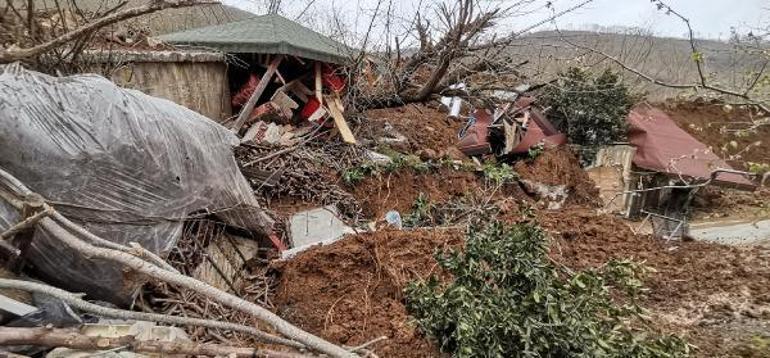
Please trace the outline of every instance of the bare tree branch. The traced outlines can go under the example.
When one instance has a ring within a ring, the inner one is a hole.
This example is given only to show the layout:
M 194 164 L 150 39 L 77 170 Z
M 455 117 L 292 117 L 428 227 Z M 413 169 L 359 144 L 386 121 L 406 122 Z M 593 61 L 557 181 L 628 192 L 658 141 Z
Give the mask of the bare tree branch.
M 63 45 L 73 40 L 91 33 L 109 25 L 132 18 L 170 8 L 188 7 L 206 4 L 217 4 L 219 1 L 209 0 L 153 0 L 145 5 L 117 12 L 75 29 L 44 43 L 29 48 L 21 49 L 8 49 L 0 50 L 0 63 L 6 63 L 21 60 L 42 54 L 55 48 Z

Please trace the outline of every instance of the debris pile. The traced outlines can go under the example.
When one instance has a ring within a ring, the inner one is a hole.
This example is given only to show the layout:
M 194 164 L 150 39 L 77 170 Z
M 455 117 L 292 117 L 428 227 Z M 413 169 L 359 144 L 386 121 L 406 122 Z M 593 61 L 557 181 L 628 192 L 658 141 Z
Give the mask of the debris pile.
M 335 145 L 306 145 L 291 151 L 281 152 L 280 148 L 260 145 L 242 145 L 236 149 L 235 155 L 244 175 L 248 180 L 263 205 L 268 208 L 281 203 L 301 203 L 318 206 L 335 205 L 343 216 L 355 221 L 361 217 L 358 203 L 352 195 L 339 185 L 338 173 L 344 168 L 357 165 L 362 161 L 362 150 L 355 147 Z
M 444 248 L 464 248 L 465 231 L 474 224 L 490 222 L 535 224 L 547 232 L 549 260 L 568 274 L 599 267 L 614 259 L 634 259 L 657 270 L 643 282 L 651 289 L 642 299 L 660 330 L 689 337 L 708 355 L 722 354 L 745 338 L 719 332 L 719 324 L 766 324 L 770 314 L 770 256 L 760 248 L 741 249 L 688 240 L 687 224 L 691 199 L 699 206 L 765 206 L 767 191 L 725 197 L 730 189 L 694 191 L 710 183 L 708 165 L 698 162 L 699 181 L 689 181 L 663 165 L 643 166 L 650 142 L 665 155 L 667 142 L 642 117 L 663 112 L 656 110 L 631 112 L 630 143 L 616 143 L 600 148 L 566 145 L 569 140 L 524 86 L 487 93 L 475 91 L 472 82 L 448 86 L 441 106 L 432 102 L 353 113 L 353 99 L 363 87 L 350 88 L 356 78 L 347 48 L 277 15 L 268 15 L 161 37 L 170 44 L 216 48 L 233 61 L 222 74 L 222 92 L 207 95 L 221 99 L 231 117 L 210 119 L 173 103 L 119 87 L 98 76 L 51 77 L 11 65 L 0 68 L 0 229 L 0 349 L 10 345 L 42 345 L 39 336 L 50 340 L 51 355 L 116 353 L 303 357 L 439 357 L 440 346 L 417 328 L 404 303 L 405 286 L 435 275 L 442 284 L 455 278 L 440 269 L 434 253 Z M 674 210 L 678 226 L 663 241 L 640 231 L 631 212 L 666 221 Z M 686 138 L 679 154 L 705 149 L 668 119 L 665 128 Z M 109 41 L 127 44 L 148 42 L 143 34 Z M 613 210 L 605 210 L 612 195 L 624 195 Z M 500 240 L 479 251 L 495 256 Z M 14 353 L 40 355 L 46 349 L 18 350 Z M 741 172 L 729 172 L 747 183 Z
M 535 99 L 531 97 L 515 97 L 516 99 L 496 108 L 493 112 L 483 108 L 477 109 L 471 116 L 467 124 L 459 133 L 460 141 L 458 145 L 459 149 L 467 155 L 482 155 L 491 153 L 500 156 L 528 153 L 531 148 L 537 146 L 553 148 L 566 143 L 567 139 L 534 105 Z
M 243 356 L 274 354 L 272 346 L 288 349 L 308 349 L 338 357 L 351 357 L 354 353 L 293 326 L 255 302 L 269 287 L 267 283 L 255 291 L 255 279 L 243 276 L 244 267 L 255 258 L 260 248 L 275 244 L 271 219 L 264 214 L 230 152 L 239 142 L 231 132 L 204 117 L 181 106 L 134 91 L 125 90 L 96 75 L 57 78 L 26 70 L 15 64 L 0 68 L 0 121 L 6 121 L 0 175 L 2 264 L 12 272 L 22 272 L 46 280 L 43 284 L 12 273 L 10 279 L 0 278 L 0 289 L 23 290 L 47 298 L 41 301 L 22 302 L 0 295 L 0 309 L 17 317 L 19 321 L 0 328 L 0 344 L 20 353 L 33 354 L 26 345 L 69 348 L 88 351 L 129 349 L 137 353 L 208 355 L 233 354 Z M 135 320 L 236 332 L 250 336 L 254 343 L 240 347 L 189 342 L 184 334 L 167 328 L 169 342 L 152 338 L 153 344 L 142 344 L 143 334 L 133 331 Z M 91 301 L 57 287 L 86 293 L 89 300 L 105 300 L 127 308 L 139 287 L 147 281 L 168 289 L 169 294 L 137 304 L 150 312 L 137 312 Z M 131 321 L 99 328 L 91 316 Z M 176 268 L 163 259 L 174 247 Z M 156 310 L 150 306 L 173 302 L 180 304 Z M 119 333 L 109 339 L 107 333 L 88 334 L 100 329 Z M 214 225 L 193 222 L 203 217 L 214 221 Z M 197 307 L 195 316 L 186 314 L 190 307 Z M 183 230 L 186 223 L 192 224 L 190 232 Z M 215 320 L 211 312 L 222 313 Z

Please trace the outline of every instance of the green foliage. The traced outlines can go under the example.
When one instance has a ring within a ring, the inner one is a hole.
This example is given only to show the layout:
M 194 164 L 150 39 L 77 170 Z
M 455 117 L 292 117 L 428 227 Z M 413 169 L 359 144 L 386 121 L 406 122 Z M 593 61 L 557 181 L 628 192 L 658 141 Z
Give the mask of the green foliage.
M 485 178 L 490 181 L 496 185 L 501 185 L 512 182 L 518 178 L 517 173 L 513 171 L 513 168 L 509 165 L 505 163 L 485 163 L 482 168 L 483 172 Z
M 387 155 L 390 157 L 391 161 L 385 164 L 380 164 L 368 162 L 342 170 L 341 176 L 344 182 L 349 185 L 354 185 L 361 181 L 368 176 L 376 176 L 385 173 L 389 173 L 396 172 L 403 169 L 410 169 L 418 173 L 426 173 L 439 168 L 444 167 L 453 168 L 457 170 L 472 170 L 474 167 L 463 164 L 459 165 L 452 160 L 444 159 L 437 161 L 423 161 L 418 156 L 399 153 L 391 150 Z
M 610 262 L 601 268 L 574 273 L 565 268 L 557 269 L 548 257 L 546 240 L 541 229 L 529 223 L 510 226 L 493 223 L 483 228 L 470 229 L 464 250 L 440 252 L 436 257 L 439 265 L 455 278 L 451 283 L 443 284 L 435 277 L 411 284 L 406 288 L 407 307 L 423 331 L 437 339 L 442 350 L 458 357 L 683 357 L 689 355 L 689 345 L 675 336 L 658 336 L 631 328 L 629 321 L 640 324 L 642 311 L 632 299 L 643 290 L 641 280 L 644 273 L 640 266 L 630 261 Z M 611 286 L 627 295 L 627 304 L 617 305 L 610 296 Z
M 765 173 L 770 172 L 770 164 L 762 163 L 748 162 L 748 168 L 749 172 L 760 175 Z
M 435 206 L 424 193 L 420 193 L 416 199 L 412 206 L 412 211 L 404 220 L 404 226 L 413 228 L 428 225 L 431 223 Z
M 557 84 L 545 90 L 542 99 L 547 106 L 551 107 L 549 114 L 568 136 L 573 143 L 588 146 L 605 145 L 624 140 L 627 133 L 626 117 L 632 105 L 632 100 L 626 86 L 620 82 L 618 75 L 608 69 L 597 76 L 580 68 L 573 67 L 560 75 L 560 79 Z
M 344 182 L 349 185 L 353 185 L 363 180 L 367 176 L 371 175 L 377 171 L 377 165 L 370 163 L 366 163 L 361 165 L 353 167 L 347 169 L 342 172 L 341 176 Z
M 540 156 L 544 151 L 544 147 L 542 143 L 533 146 L 528 149 L 528 158 L 529 160 L 533 160 Z

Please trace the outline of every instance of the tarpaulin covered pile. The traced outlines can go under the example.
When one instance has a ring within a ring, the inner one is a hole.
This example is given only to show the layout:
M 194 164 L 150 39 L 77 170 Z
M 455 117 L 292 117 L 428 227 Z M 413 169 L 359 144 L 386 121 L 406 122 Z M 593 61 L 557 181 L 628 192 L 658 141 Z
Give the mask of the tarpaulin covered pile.
M 728 164 L 717 156 L 704 144 L 700 142 L 683 130 L 664 112 L 645 103 L 636 107 L 628 115 L 629 133 L 629 141 L 637 148 L 633 163 L 638 167 L 688 179 L 694 179 L 703 180 L 711 177 L 713 171 L 720 169 L 732 169 Z M 716 178 L 714 183 L 748 189 L 754 186 L 752 182 L 743 176 L 730 173 L 719 173 Z
M 26 70 L 18 65 L 8 65 L 0 71 L 0 166 L 50 201 L 64 215 L 102 237 L 120 244 L 138 243 L 154 253 L 166 254 L 181 236 L 184 218 L 193 213 L 215 213 L 232 225 L 259 231 L 270 225 L 270 221 L 259 208 L 250 186 L 240 172 L 232 154 L 232 148 L 239 140 L 228 130 L 197 113 L 168 101 L 118 87 L 103 77 L 87 75 L 58 78 Z M 37 228 L 31 247 L 26 256 L 46 280 L 75 292 L 86 292 L 97 298 L 124 303 L 136 287 L 119 267 L 111 263 L 82 257 Z M 0 200 L 0 229 L 6 229 L 20 220 L 18 213 Z

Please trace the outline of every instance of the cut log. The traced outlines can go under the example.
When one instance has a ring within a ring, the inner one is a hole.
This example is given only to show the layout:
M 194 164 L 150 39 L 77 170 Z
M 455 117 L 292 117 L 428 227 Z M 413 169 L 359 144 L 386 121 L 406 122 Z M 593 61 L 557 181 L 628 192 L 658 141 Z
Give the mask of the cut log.
M 33 328 L 13 327 L 0 327 L 0 345 L 30 345 L 48 347 L 63 347 L 80 350 L 97 351 L 116 349 L 123 349 L 139 353 L 151 353 L 165 355 L 178 354 L 191 355 L 239 357 L 270 357 L 297 358 L 310 356 L 253 348 L 237 347 L 213 344 L 204 344 L 176 341 L 171 342 L 157 341 L 142 341 L 133 336 L 129 335 L 111 338 L 85 335 L 81 333 L 76 329 L 62 329 L 42 327 Z

